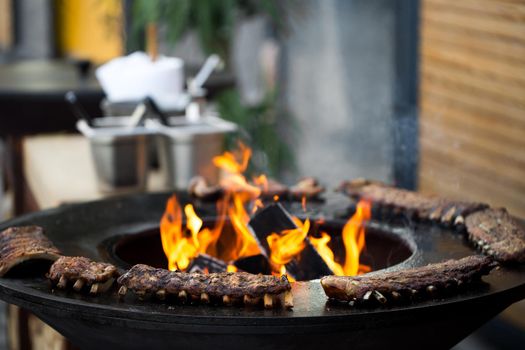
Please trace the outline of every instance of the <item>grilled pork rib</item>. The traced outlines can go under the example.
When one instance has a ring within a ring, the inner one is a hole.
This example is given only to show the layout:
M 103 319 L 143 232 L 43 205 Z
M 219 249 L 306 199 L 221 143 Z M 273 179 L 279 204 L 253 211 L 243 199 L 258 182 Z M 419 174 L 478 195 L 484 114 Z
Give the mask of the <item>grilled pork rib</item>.
M 413 214 L 416 218 L 436 222 L 440 222 L 447 225 L 463 225 L 465 220 L 466 216 L 474 212 L 485 209 L 488 205 L 481 203 L 452 200 L 435 196 L 424 195 L 416 192 L 391 187 L 381 183 L 362 179 L 343 182 L 340 186 L 340 191 L 355 199 L 363 199 L 371 201 L 372 203 L 386 207 L 393 207 L 395 211 L 399 211 L 409 214 Z
M 224 195 L 224 190 L 220 186 L 216 185 L 209 185 L 204 177 L 200 176 L 194 176 L 190 181 L 188 188 L 188 193 L 193 197 L 207 201 L 212 201 L 216 200 L 220 198 Z
M 174 272 L 164 269 L 160 269 L 140 264 L 134 266 L 119 278 L 118 282 L 121 286 L 119 293 L 123 297 L 130 289 L 140 298 L 153 295 L 162 300 L 171 295 L 183 300 L 188 299 L 208 303 L 212 300 L 220 299 L 224 304 L 228 305 L 238 302 L 242 302 L 246 305 L 259 305 L 263 300 L 265 308 L 273 308 L 279 300 L 288 308 L 293 307 L 293 299 L 289 282 L 285 276 L 280 277 L 264 275 L 256 275 L 243 272 L 226 272 L 205 274 L 197 273 Z
M 43 234 L 43 228 L 38 226 L 26 226 L 22 227 L 12 227 L 5 230 L 0 233 L 0 278 L 15 266 L 25 261 L 32 260 L 43 260 L 56 261 L 60 256 L 60 252 L 47 237 Z
M 326 189 L 318 183 L 317 179 L 311 177 L 307 177 L 302 179 L 290 188 L 283 184 L 273 179 L 267 179 L 267 182 L 250 184 L 253 186 L 260 189 L 260 194 L 261 198 L 266 199 L 273 198 L 277 196 L 281 198 L 288 198 L 292 200 L 301 200 L 304 196 L 308 199 L 317 199 Z M 192 178 L 188 187 L 188 192 L 192 197 L 208 201 L 213 201 L 219 199 L 229 192 L 235 190 L 219 185 L 209 185 L 202 176 L 196 176 Z
M 95 294 L 103 292 L 110 288 L 118 274 L 116 267 L 108 263 L 95 262 L 85 257 L 69 257 L 63 256 L 56 261 L 51 267 L 47 276 L 59 289 L 65 289 L 69 283 L 74 282 L 73 289 L 79 291 L 85 286 L 90 289 L 90 294 Z
M 319 195 L 325 191 L 325 188 L 319 184 L 316 178 L 310 177 L 305 177 L 299 181 L 294 185 L 290 189 L 290 195 L 292 199 L 300 199 L 304 197 L 308 199 L 311 199 L 319 197 Z
M 471 214 L 466 219 L 466 227 L 469 239 L 485 253 L 493 257 L 500 262 L 514 262 L 525 263 L 525 229 L 519 225 L 517 221 L 510 216 L 505 209 L 487 209 L 482 211 Z
M 449 291 L 461 285 L 480 279 L 482 275 L 488 274 L 497 264 L 489 257 L 478 255 L 474 255 L 457 260 L 450 260 L 415 268 L 392 272 L 379 273 L 368 276 L 328 276 L 321 279 L 321 283 L 326 295 L 332 299 L 351 302 L 357 304 L 374 300 L 382 304 L 393 302 L 406 302 L 417 299 L 428 299 L 445 290 Z

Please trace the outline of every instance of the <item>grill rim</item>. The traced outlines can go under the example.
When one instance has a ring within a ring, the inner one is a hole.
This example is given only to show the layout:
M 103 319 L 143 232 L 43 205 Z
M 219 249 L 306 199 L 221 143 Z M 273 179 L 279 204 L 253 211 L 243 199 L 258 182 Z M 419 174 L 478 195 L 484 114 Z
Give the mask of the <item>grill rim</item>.
M 231 326 L 243 326 L 244 322 L 249 321 L 250 325 L 245 327 L 259 326 L 278 327 L 294 324 L 305 326 L 309 324 L 314 325 L 331 325 L 350 322 L 365 317 L 376 319 L 391 315 L 402 317 L 420 312 L 448 307 L 468 302 L 497 302 L 502 305 L 502 310 L 509 305 L 525 297 L 525 267 L 521 266 L 513 270 L 501 269 L 497 274 L 510 275 L 511 285 L 492 291 L 470 291 L 442 300 L 434 300 L 388 308 L 354 308 L 346 306 L 325 304 L 326 313 L 319 315 L 294 315 L 294 311 L 284 311 L 253 310 L 253 314 L 247 316 L 239 315 L 239 308 L 229 308 L 231 315 L 214 315 L 215 306 L 181 306 L 187 309 L 205 307 L 211 310 L 211 315 L 185 314 L 176 313 L 167 309 L 163 312 L 152 310 L 133 309 L 137 304 L 128 304 L 116 301 L 110 305 L 96 303 L 99 297 L 82 300 L 71 296 L 64 297 L 62 292 L 53 293 L 35 289 L 20 279 L 0 279 L 0 297 L 8 302 L 27 308 L 37 313 L 45 313 L 57 316 L 66 314 L 70 316 L 83 318 L 90 316 L 112 320 L 123 320 L 184 325 L 188 322 L 210 326 L 219 321 Z M 0 224 L 0 231 L 10 226 L 25 225 L 54 217 L 57 221 L 67 221 L 65 217 L 71 214 L 79 215 L 93 209 L 97 212 L 99 206 L 107 204 L 126 209 L 125 203 L 133 203 L 139 207 L 144 201 L 156 199 L 164 203 L 171 193 L 162 193 L 121 196 L 79 204 L 67 205 L 24 215 Z M 387 269 L 398 269 L 421 265 L 429 261 L 424 259 L 426 251 L 416 242 L 417 248 L 409 259 Z M 297 285 L 318 284 L 317 289 L 327 301 L 318 282 L 315 280 L 306 282 L 297 282 Z M 132 226 L 136 231 L 155 224 L 151 221 L 141 223 L 141 227 Z M 92 251 L 85 255 L 99 255 L 95 251 L 98 247 L 91 247 Z M 127 307 L 123 309 L 115 306 L 116 302 Z M 343 308 L 344 313 L 332 313 Z M 119 229 L 123 230 L 127 227 L 120 224 Z M 184 193 L 176 193 L 179 197 L 184 197 Z M 149 303 L 145 301 L 144 306 L 149 309 Z M 294 287 L 294 295 L 297 293 Z

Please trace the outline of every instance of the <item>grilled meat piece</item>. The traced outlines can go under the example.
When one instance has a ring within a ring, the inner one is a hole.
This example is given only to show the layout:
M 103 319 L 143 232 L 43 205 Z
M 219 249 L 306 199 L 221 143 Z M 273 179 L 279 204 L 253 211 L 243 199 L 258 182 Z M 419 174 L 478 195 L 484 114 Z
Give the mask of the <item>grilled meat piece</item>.
M 450 260 L 425 266 L 393 272 L 381 272 L 371 275 L 348 277 L 350 276 L 328 276 L 321 279 L 322 287 L 329 298 L 341 301 L 346 301 L 357 304 L 369 301 L 376 301 L 383 305 L 393 302 L 406 302 L 418 299 L 428 299 L 445 291 L 449 293 L 457 287 L 463 284 L 480 279 L 482 275 L 486 275 L 497 265 L 492 258 L 480 255 L 474 255 L 457 260 Z
M 212 201 L 216 200 L 220 198 L 224 195 L 224 190 L 220 186 L 216 185 L 208 185 L 204 177 L 200 176 L 196 176 L 191 179 L 188 189 L 189 194 L 194 197 L 200 199 L 207 201 Z
M 385 207 L 392 207 L 395 212 L 403 212 L 406 214 L 412 214 L 416 219 L 429 220 L 435 222 L 439 222 L 446 225 L 463 225 L 465 220 L 466 216 L 474 212 L 485 209 L 488 205 L 481 203 L 460 201 L 452 200 L 435 196 L 424 195 L 416 192 L 395 188 L 378 182 L 361 179 L 346 181 L 341 184 L 339 190 L 352 198 L 357 200 L 361 199 L 368 200 L 375 204 Z
M 51 282 L 61 289 L 66 289 L 68 282 L 74 282 L 73 289 L 79 291 L 85 286 L 90 288 L 90 294 L 95 294 L 103 292 L 110 288 L 118 274 L 116 267 L 108 263 L 95 262 L 88 258 L 84 257 L 71 257 L 63 256 L 56 261 L 51 267 L 47 276 Z
M 325 188 L 318 183 L 317 179 L 310 177 L 305 177 L 298 182 L 290 188 L 290 196 L 294 199 L 301 199 L 305 197 L 309 199 L 317 198 L 319 195 L 325 191 Z
M 229 191 L 234 190 L 218 185 L 209 185 L 203 177 L 199 176 L 196 176 L 191 179 L 188 189 L 189 194 L 194 197 L 200 199 L 207 201 L 213 201 L 221 198 Z M 257 188 L 261 190 L 260 197 L 267 198 L 272 198 L 276 195 L 280 197 L 286 196 L 288 193 L 288 188 L 284 185 L 272 179 L 268 179 L 266 183 L 257 184 L 253 184 L 255 190 Z
M 26 226 L 22 227 L 12 227 L 5 230 L 0 233 L 0 277 L 5 275 L 11 269 L 15 266 L 25 261 L 32 260 L 43 260 L 56 261 L 60 256 L 60 252 L 47 237 L 43 234 L 43 228 L 38 226 Z
M 285 197 L 288 193 L 288 187 L 283 184 L 273 179 L 268 179 L 266 184 L 255 184 L 255 186 L 261 189 L 261 197 L 264 198 L 274 198 L 274 196 L 277 196 L 281 198 Z
M 277 301 L 282 301 L 285 307 L 289 308 L 293 307 L 293 299 L 289 282 L 285 276 L 279 277 L 264 275 L 256 275 L 243 272 L 226 272 L 206 274 L 196 273 L 174 272 L 164 269 L 160 269 L 140 264 L 134 266 L 119 278 L 118 282 L 121 286 L 119 293 L 122 297 L 129 289 L 141 298 L 154 294 L 158 298 L 162 300 L 171 295 L 183 300 L 189 299 L 208 303 L 213 299 L 220 299 L 224 304 L 229 305 L 237 301 L 242 302 L 247 305 L 256 305 L 263 301 L 266 308 L 273 308 Z
M 487 209 L 467 216 L 466 221 L 466 227 L 469 239 L 485 253 L 493 257 L 500 262 L 514 262 L 525 263 L 525 229 L 513 218 L 508 213 L 505 209 Z

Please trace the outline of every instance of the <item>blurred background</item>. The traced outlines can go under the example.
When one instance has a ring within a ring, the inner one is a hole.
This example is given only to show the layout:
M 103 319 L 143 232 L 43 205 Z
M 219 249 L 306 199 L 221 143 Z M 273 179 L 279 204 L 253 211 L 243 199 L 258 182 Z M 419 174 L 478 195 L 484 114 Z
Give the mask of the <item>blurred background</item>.
M 0 0 L 0 216 L 1 220 L 32 211 L 129 192 L 166 190 L 185 187 L 190 176 L 200 170 L 198 156 L 206 157 L 200 130 L 194 131 L 188 165 L 172 158 L 179 139 L 166 130 L 164 142 L 143 144 L 152 132 L 147 123 L 126 129 L 127 121 L 146 96 L 152 95 L 162 113 L 200 122 L 232 145 L 238 136 L 253 149 L 253 167 L 289 185 L 302 176 L 314 176 L 331 190 L 345 179 L 364 177 L 385 181 L 405 188 L 505 207 L 514 215 L 525 219 L 525 1 L 517 0 L 300 0 L 170 0 Z M 60 336 L 33 316 L 3 306 L 0 345 L 10 349 L 59 349 L 71 347 Z M 525 341 L 525 306 L 520 302 L 462 342 L 455 349 L 489 349 L 512 348 Z M 63 96 L 73 90 L 76 102 L 88 115 L 75 115 Z M 167 94 L 157 88 L 174 80 L 181 86 Z M 98 134 L 106 122 L 112 141 L 101 141 Z M 221 118 L 226 124 L 206 125 L 208 115 Z M 114 80 L 125 94 L 118 96 L 112 92 Z M 146 79 L 142 72 L 152 72 L 158 80 Z M 145 51 L 144 57 L 126 56 L 138 51 Z M 132 169 L 134 174 L 120 174 L 121 168 Z M 133 149 L 124 151 L 123 140 Z M 174 168 L 190 169 L 183 174 Z

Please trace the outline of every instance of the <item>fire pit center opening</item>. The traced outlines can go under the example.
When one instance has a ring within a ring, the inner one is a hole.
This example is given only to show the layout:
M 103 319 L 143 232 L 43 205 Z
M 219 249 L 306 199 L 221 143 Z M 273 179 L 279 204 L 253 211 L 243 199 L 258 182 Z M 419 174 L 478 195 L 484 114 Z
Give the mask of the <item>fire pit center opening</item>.
M 124 235 L 115 240 L 110 249 L 112 257 L 118 265 L 126 268 L 136 264 L 145 264 L 160 268 L 165 268 L 169 265 L 163 250 L 159 228 L 152 229 L 133 234 Z M 372 227 L 366 227 L 366 248 L 361 252 L 360 262 L 370 267 L 371 271 L 375 271 L 393 266 L 402 262 L 409 258 L 414 252 L 409 243 L 399 236 L 387 231 Z M 341 220 L 330 220 L 311 228 L 315 232 L 327 232 L 331 237 L 330 246 L 337 261 L 344 261 L 345 255 L 345 249 L 341 234 L 345 221 Z M 263 266 L 263 259 L 243 259 L 243 261 L 234 265 L 249 272 L 256 273 L 264 271 L 267 267 Z M 230 221 L 226 221 L 223 231 L 224 238 L 234 234 Z M 215 220 L 205 220 L 204 225 L 210 227 L 214 226 Z M 218 249 L 222 249 L 219 243 Z

